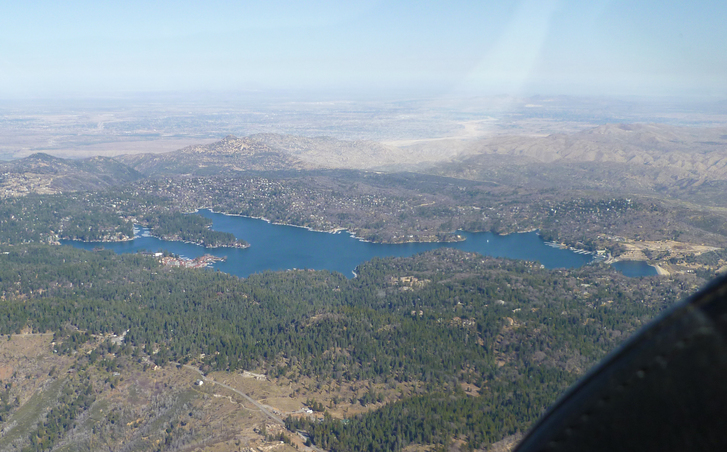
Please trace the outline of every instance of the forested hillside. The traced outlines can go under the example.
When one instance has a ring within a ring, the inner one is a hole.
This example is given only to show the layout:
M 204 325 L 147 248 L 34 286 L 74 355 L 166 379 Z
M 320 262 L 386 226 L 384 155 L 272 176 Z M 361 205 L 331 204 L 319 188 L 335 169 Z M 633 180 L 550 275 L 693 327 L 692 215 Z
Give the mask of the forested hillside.
M 11 198 L 0 200 L 0 243 L 7 244 L 32 243 L 58 243 L 58 239 L 75 240 L 90 242 L 107 242 L 131 240 L 134 235 L 133 229 L 134 223 L 149 228 L 152 235 L 168 240 L 185 241 L 208 247 L 247 247 L 247 243 L 232 234 L 211 230 L 211 220 L 192 213 L 184 214 L 170 206 L 168 200 L 150 196 L 133 196 L 116 192 L 84 193 L 70 196 L 52 195 L 31 195 L 20 198 Z
M 164 268 L 154 258 L 43 245 L 3 246 L 0 256 L 0 334 L 55 332 L 55 352 L 70 356 L 87 349 L 90 338 L 125 335 L 104 366 L 116 369 L 122 356 L 138 356 L 163 367 L 175 363 L 188 364 L 207 372 L 239 373 L 243 370 L 261 372 L 274 382 L 294 384 L 312 380 L 328 388 L 325 394 L 311 386 L 310 395 L 328 399 L 323 410 L 357 406 L 368 414 L 352 415 L 345 423 L 327 414 L 321 424 L 293 416 L 286 421 L 289 428 L 308 431 L 310 441 L 328 450 L 399 450 L 409 444 L 458 444 L 478 448 L 525 429 L 571 382 L 641 325 L 703 282 L 695 277 L 629 279 L 604 266 L 590 266 L 576 270 L 546 271 L 531 263 L 496 259 L 445 249 L 408 258 L 374 260 L 359 267 L 355 280 L 327 272 L 297 271 L 261 274 L 242 280 L 219 272 Z M 89 365 L 109 350 L 88 354 Z M 10 419 L 17 408 L 8 408 Z M 358 388 L 352 397 L 348 388 Z

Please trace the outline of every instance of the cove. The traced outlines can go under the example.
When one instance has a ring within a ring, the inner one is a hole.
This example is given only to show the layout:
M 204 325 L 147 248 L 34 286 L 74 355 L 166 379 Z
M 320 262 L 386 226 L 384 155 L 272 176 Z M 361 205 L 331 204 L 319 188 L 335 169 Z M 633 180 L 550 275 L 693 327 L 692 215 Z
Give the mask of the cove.
M 592 255 L 548 246 L 536 232 L 512 234 L 502 236 L 492 233 L 473 233 L 457 231 L 467 239 L 461 242 L 445 243 L 380 244 L 361 241 L 344 231 L 336 233 L 318 232 L 299 227 L 274 224 L 258 219 L 214 213 L 208 210 L 200 210 L 199 214 L 212 220 L 212 229 L 230 233 L 250 243 L 251 247 L 246 249 L 226 248 L 209 248 L 187 243 L 162 240 L 143 234 L 128 242 L 95 242 L 61 241 L 62 244 L 89 250 L 100 247 L 122 253 L 167 251 L 184 257 L 193 258 L 206 254 L 227 258 L 225 262 L 216 262 L 212 268 L 241 277 L 270 270 L 306 269 L 327 270 L 339 272 L 348 277 L 354 276 L 354 270 L 358 265 L 375 257 L 403 257 L 443 247 L 453 248 L 488 256 L 537 261 L 547 268 L 572 268 L 584 265 L 592 261 Z M 628 276 L 650 276 L 656 274 L 655 268 L 645 264 L 641 266 L 630 266 L 621 272 Z

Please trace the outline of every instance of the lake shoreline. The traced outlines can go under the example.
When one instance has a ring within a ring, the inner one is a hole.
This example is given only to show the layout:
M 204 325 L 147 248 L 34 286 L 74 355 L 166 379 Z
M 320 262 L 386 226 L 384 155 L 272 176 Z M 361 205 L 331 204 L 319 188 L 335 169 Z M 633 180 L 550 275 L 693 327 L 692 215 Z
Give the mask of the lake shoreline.
M 267 271 L 283 271 L 295 268 L 303 269 L 326 270 L 343 274 L 346 278 L 357 277 L 357 266 L 377 258 L 406 257 L 442 248 L 450 248 L 491 257 L 536 262 L 549 269 L 566 268 L 577 268 L 594 262 L 592 254 L 586 254 L 548 246 L 536 231 L 500 235 L 490 232 L 471 233 L 464 231 L 455 231 L 466 240 L 455 242 L 426 243 L 416 242 L 389 244 L 364 241 L 347 231 L 342 235 L 341 230 L 317 231 L 302 226 L 277 224 L 263 218 L 257 218 L 236 214 L 226 214 L 207 209 L 198 209 L 199 214 L 212 221 L 211 227 L 217 231 L 230 233 L 241 239 L 248 239 L 252 246 L 244 249 L 226 247 L 210 248 L 199 244 L 180 241 L 168 241 L 152 236 L 147 229 L 135 227 L 135 240 L 120 243 L 78 242 L 64 241 L 64 244 L 90 250 L 99 245 L 119 253 L 131 253 L 143 251 L 161 251 L 191 258 L 206 254 L 228 258 L 214 265 L 214 269 L 239 277 L 243 277 Z M 644 264 L 632 263 L 613 269 L 627 276 L 647 276 L 656 275 L 655 269 Z
M 152 234 L 150 229 L 136 224 L 135 223 L 134 228 L 138 227 L 139 230 L 144 229 L 149 232 L 148 237 L 153 237 L 163 241 L 176 242 L 190 244 L 200 246 L 206 249 L 219 249 L 223 248 L 240 249 L 246 249 L 252 246 L 248 243 L 239 246 L 223 245 L 219 245 L 215 246 L 207 245 L 203 243 L 186 240 L 165 237 Z M 138 237 L 145 237 L 142 235 L 137 236 L 135 232 L 134 235 L 131 239 L 123 241 L 135 240 Z
M 414 240 L 392 241 L 377 241 L 365 239 L 357 236 L 356 233 L 344 227 L 335 227 L 329 230 L 323 230 L 315 229 L 311 227 L 281 222 L 273 222 L 269 218 L 215 211 L 214 209 L 207 207 L 201 207 L 189 213 L 195 213 L 199 214 L 200 211 L 206 210 L 214 214 L 218 214 L 231 217 L 247 218 L 264 221 L 272 225 L 285 226 L 305 229 L 311 232 L 333 234 L 337 234 L 341 232 L 347 232 L 350 237 L 364 243 L 369 243 L 387 245 L 392 245 L 416 243 L 428 244 L 433 243 L 454 243 L 466 241 L 468 239 L 456 232 L 462 232 L 474 234 L 481 233 L 491 233 L 500 236 L 508 236 L 512 234 L 525 234 L 534 232 L 538 233 L 539 229 L 535 228 L 519 231 L 515 231 L 503 234 L 499 234 L 492 231 L 467 231 L 458 229 L 450 233 L 456 239 L 452 240 Z

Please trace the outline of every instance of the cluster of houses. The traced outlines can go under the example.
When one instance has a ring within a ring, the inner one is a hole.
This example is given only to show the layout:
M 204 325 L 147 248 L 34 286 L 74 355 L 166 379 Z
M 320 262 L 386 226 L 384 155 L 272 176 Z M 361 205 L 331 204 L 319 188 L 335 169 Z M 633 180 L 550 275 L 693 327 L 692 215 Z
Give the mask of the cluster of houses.
M 183 257 L 163 256 L 163 253 L 155 253 L 155 257 L 159 257 L 160 261 L 163 265 L 171 267 L 194 268 L 207 268 L 212 266 L 215 262 L 224 261 L 225 259 L 207 254 L 193 259 Z

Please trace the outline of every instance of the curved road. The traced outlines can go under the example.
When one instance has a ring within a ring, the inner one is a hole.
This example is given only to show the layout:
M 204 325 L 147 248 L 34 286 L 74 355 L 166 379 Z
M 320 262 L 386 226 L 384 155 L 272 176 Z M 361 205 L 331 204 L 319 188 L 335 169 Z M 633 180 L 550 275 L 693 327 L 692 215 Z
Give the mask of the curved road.
M 284 425 L 284 421 L 279 417 L 274 414 L 267 409 L 261 404 L 243 392 L 239 391 L 232 387 L 223 383 L 213 380 L 207 378 L 199 369 L 194 367 L 190 365 L 184 365 L 184 367 L 188 369 L 196 371 L 201 377 L 203 381 L 218 385 L 232 391 L 241 396 L 255 406 L 264 414 L 270 418 L 270 419 L 279 424 Z
M 198 373 L 203 381 L 218 385 L 232 391 L 241 396 L 260 410 L 264 414 L 273 421 L 282 425 L 284 425 L 284 421 L 279 417 L 272 413 L 261 404 L 246 394 L 230 386 L 212 379 L 208 379 L 199 369 L 193 366 L 184 364 L 183 367 L 194 371 Z M 319 447 L 312 445 L 308 448 L 316 452 L 327 452 Z M 300 432 L 297 432 L 300 436 Z

